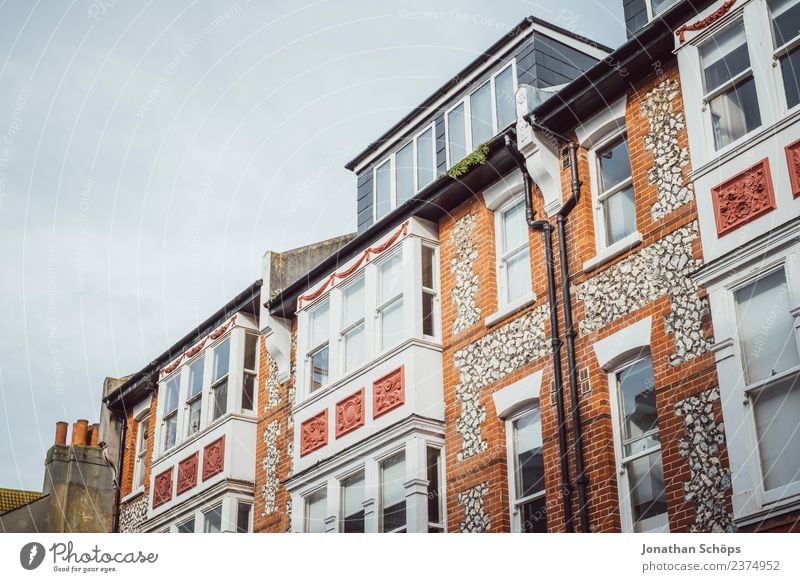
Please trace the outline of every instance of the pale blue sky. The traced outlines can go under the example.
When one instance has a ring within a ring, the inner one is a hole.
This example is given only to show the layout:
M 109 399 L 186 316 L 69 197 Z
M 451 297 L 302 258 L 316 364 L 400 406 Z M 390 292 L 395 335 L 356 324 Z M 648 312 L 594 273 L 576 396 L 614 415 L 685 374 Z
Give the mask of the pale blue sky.
M 0 487 L 41 488 L 44 454 L 51 444 L 56 420 L 98 419 L 102 378 L 135 372 L 260 275 L 260 257 L 266 249 L 281 250 L 355 230 L 355 178 L 342 165 L 529 13 L 614 47 L 623 42 L 622 0 L 562 0 L 558 3 L 421 0 L 397 2 L 316 1 L 66 1 L 0 0 L 0 316 L 3 322 L 0 355 Z

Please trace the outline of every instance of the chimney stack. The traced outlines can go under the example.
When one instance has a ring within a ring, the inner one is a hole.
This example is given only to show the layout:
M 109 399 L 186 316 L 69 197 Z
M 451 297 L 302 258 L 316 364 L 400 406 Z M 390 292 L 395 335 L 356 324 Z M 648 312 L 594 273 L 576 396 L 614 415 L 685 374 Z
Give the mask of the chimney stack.
M 74 423 L 73 428 L 72 438 L 71 445 L 81 445 L 85 446 L 87 443 L 88 421 L 84 419 L 80 419 Z

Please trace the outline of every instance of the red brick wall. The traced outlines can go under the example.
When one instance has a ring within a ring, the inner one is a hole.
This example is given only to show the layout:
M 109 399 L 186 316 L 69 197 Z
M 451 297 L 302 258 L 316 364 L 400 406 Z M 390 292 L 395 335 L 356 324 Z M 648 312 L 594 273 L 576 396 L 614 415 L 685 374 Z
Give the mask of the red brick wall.
M 121 499 L 133 491 L 133 484 L 136 450 L 136 444 L 139 423 L 134 420 L 133 414 L 131 411 L 127 417 L 127 427 L 125 441 L 125 448 L 123 456 L 123 464 L 121 474 Z M 148 427 L 147 449 L 145 457 L 144 482 L 146 495 L 149 490 L 150 469 L 153 456 L 153 448 L 155 437 L 157 395 L 153 394 L 150 405 L 150 419 Z

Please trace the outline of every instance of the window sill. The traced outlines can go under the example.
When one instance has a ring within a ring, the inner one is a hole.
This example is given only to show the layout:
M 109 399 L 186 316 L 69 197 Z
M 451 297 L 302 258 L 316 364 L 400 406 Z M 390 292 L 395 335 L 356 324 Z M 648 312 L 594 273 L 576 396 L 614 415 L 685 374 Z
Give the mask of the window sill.
M 132 501 L 144 494 L 145 489 L 143 484 L 142 486 L 128 494 L 121 499 L 120 498 L 120 503 L 127 503 Z
M 594 257 L 586 261 L 583 265 L 583 271 L 588 273 L 611 261 L 642 243 L 643 238 L 640 232 L 636 231 L 613 244 L 604 248 Z
M 536 294 L 532 291 L 513 301 L 501 307 L 494 313 L 485 318 L 485 327 L 491 327 L 502 321 L 517 312 L 533 304 L 536 300 Z
M 781 501 L 763 505 L 760 510 L 753 511 L 733 517 L 735 525 L 739 527 L 753 525 L 768 520 L 774 519 L 791 512 L 797 511 L 800 507 L 800 498 L 793 496 L 789 498 Z
M 166 451 L 162 452 L 160 456 L 154 458 L 151 465 L 154 466 L 186 449 L 217 428 L 224 425 L 229 421 L 242 421 L 256 424 L 257 420 L 252 414 L 238 413 L 226 413 L 226 414 L 211 422 L 204 428 L 181 441 Z

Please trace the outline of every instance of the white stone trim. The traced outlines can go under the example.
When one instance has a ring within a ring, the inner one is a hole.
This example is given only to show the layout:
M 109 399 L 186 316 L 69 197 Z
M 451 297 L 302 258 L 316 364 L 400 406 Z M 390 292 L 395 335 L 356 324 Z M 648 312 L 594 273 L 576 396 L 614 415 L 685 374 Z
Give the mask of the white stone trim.
M 538 406 L 543 372 L 537 371 L 532 374 L 513 383 L 493 393 L 493 399 L 497 415 L 500 419 L 506 419 L 518 413 L 525 408 L 532 408 Z
M 590 119 L 576 126 L 575 130 L 578 143 L 583 147 L 588 149 L 594 147 L 608 135 L 622 131 L 626 129 L 625 117 L 627 101 L 626 95 L 621 98 Z
M 132 409 L 132 416 L 135 422 L 139 422 L 143 419 L 145 415 L 149 415 L 151 403 L 152 396 L 148 395 L 147 397 L 135 405 Z
M 504 206 L 523 190 L 524 185 L 522 173 L 518 168 L 512 172 L 501 178 L 483 192 L 483 196 L 486 207 L 493 212 Z
M 611 371 L 625 360 L 630 359 L 635 352 L 649 349 L 651 339 L 652 317 L 649 316 L 594 343 L 593 348 L 600 367 L 606 371 Z

